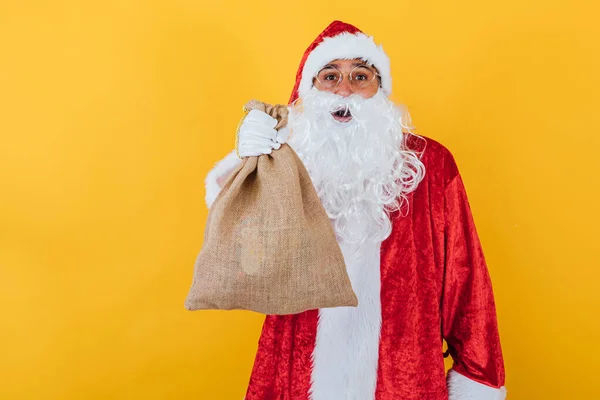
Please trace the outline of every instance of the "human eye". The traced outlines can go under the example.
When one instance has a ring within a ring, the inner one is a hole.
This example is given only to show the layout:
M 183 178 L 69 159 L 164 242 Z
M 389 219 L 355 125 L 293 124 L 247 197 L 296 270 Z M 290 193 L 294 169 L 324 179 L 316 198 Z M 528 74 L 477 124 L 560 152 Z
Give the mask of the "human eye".
M 356 67 L 358 68 L 354 69 L 351 75 L 352 80 L 358 83 L 359 82 L 364 84 L 368 83 L 373 80 L 374 76 L 374 72 L 368 68 L 364 67 Z
M 321 83 L 334 84 L 340 79 L 339 72 L 334 69 L 330 68 L 326 68 L 322 70 L 321 70 L 317 76 L 317 78 Z

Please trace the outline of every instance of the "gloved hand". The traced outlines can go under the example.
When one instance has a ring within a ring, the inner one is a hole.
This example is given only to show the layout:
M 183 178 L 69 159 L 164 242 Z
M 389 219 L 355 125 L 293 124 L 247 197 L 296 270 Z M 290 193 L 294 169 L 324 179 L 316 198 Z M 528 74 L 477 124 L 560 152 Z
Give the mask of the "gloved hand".
M 254 109 L 250 111 L 243 121 L 238 133 L 238 152 L 240 157 L 259 156 L 265 154 L 270 154 L 272 150 L 276 150 L 280 148 L 282 143 L 286 142 L 289 130 L 287 128 L 283 128 L 278 131 L 274 129 L 278 122 L 265 112 Z

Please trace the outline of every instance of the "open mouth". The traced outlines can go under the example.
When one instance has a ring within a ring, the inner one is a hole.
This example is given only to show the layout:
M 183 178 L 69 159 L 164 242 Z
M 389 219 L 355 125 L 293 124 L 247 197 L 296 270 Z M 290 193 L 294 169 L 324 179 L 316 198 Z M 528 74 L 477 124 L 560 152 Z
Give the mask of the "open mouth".
M 333 111 L 331 114 L 336 121 L 346 123 L 344 122 L 348 122 L 353 119 L 349 108 L 344 106 L 345 107 L 340 107 Z

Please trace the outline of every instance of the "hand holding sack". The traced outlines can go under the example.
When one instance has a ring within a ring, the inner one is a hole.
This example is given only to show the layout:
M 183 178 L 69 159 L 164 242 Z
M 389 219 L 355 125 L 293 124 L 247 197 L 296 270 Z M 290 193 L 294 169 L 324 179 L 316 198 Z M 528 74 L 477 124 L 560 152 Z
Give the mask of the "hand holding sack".
M 288 130 L 286 126 L 288 109 L 283 106 L 267 106 L 257 101 L 251 101 L 244 107 L 251 110 L 244 119 L 239 129 L 237 147 L 239 157 L 243 158 L 251 156 L 259 156 L 265 154 L 271 154 L 272 150 L 278 150 L 281 146 L 286 141 Z M 270 115 L 277 113 L 279 120 Z
M 239 139 L 241 157 L 246 157 L 228 179 L 210 209 L 206 225 L 203 247 L 196 260 L 192 285 L 185 303 L 188 310 L 210 309 L 245 309 L 267 314 L 293 314 L 312 309 L 357 305 L 357 299 L 352 289 L 343 258 L 331 224 L 307 172 L 299 157 L 285 142 L 288 108 L 279 105 L 273 106 L 254 101 L 245 106 L 251 110 L 241 126 Z

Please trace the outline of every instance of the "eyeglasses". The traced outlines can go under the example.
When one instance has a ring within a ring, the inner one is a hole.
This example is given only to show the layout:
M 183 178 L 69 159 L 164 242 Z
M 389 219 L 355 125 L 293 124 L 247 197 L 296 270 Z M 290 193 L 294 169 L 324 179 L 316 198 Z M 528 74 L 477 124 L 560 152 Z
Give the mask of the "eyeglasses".
M 344 75 L 348 75 L 348 79 L 350 84 L 354 90 L 366 88 L 380 75 L 368 67 L 360 65 L 355 67 L 348 73 L 343 73 L 334 67 L 332 66 L 323 68 L 314 78 L 324 87 L 328 89 L 332 89 L 338 86 L 342 81 Z

